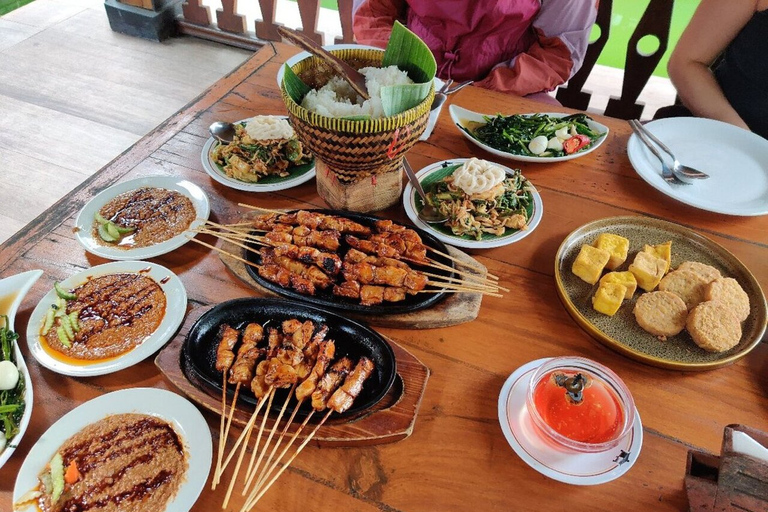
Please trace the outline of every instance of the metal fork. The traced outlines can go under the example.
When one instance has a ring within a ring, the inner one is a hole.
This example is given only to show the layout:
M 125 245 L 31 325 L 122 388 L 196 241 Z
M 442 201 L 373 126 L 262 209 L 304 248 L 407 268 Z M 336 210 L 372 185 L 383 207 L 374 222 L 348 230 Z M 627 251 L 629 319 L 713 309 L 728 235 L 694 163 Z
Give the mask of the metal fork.
M 672 159 L 673 163 L 671 169 L 676 176 L 684 181 L 686 178 L 691 179 L 707 179 L 711 176 L 703 172 L 680 163 L 670 149 L 649 130 L 644 127 L 638 120 L 634 120 L 637 125 L 638 129 L 646 135 L 668 155 Z
M 640 139 L 651 151 L 658 159 L 661 163 L 662 167 L 661 175 L 664 180 L 673 185 L 689 185 L 691 184 L 677 178 L 673 172 L 669 167 L 662 156 L 650 140 L 645 134 L 639 126 L 639 122 L 636 120 L 628 120 L 629 123 L 634 132 Z

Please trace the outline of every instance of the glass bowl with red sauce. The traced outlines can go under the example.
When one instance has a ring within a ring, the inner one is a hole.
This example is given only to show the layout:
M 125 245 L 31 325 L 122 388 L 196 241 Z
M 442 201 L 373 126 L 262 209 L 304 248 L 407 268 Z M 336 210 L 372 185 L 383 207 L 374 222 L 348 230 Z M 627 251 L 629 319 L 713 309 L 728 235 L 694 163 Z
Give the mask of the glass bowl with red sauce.
M 632 430 L 635 419 L 635 406 L 632 396 L 623 381 L 610 369 L 592 360 L 574 356 L 555 357 L 540 366 L 532 377 L 527 389 L 526 404 L 534 426 L 542 437 L 556 445 L 580 452 L 601 452 L 616 446 Z

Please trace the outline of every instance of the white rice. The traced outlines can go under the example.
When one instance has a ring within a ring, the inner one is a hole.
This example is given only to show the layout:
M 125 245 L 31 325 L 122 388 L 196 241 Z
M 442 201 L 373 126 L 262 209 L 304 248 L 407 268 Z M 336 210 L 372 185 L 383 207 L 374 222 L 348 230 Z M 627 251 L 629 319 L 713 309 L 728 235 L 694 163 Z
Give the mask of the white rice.
M 310 91 L 303 100 L 301 105 L 305 108 L 324 116 L 331 117 L 369 116 L 373 119 L 385 117 L 381 99 L 381 88 L 385 86 L 409 84 L 413 83 L 405 71 L 399 70 L 395 65 L 384 68 L 368 67 L 359 70 L 366 78 L 366 86 L 371 99 L 365 101 L 358 95 L 346 81 L 339 77 L 334 77 L 320 89 Z
M 257 116 L 246 120 L 245 131 L 253 140 L 259 140 L 290 139 L 294 137 L 294 133 L 293 129 L 286 119 L 276 116 Z

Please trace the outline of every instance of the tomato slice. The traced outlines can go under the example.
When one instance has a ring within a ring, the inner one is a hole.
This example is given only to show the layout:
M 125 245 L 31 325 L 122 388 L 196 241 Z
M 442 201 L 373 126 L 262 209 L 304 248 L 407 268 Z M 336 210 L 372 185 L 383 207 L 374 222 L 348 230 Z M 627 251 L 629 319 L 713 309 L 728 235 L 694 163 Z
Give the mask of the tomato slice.
M 587 146 L 592 142 L 590 138 L 586 135 L 578 134 L 570 138 L 563 142 L 563 149 L 566 154 L 571 154 Z

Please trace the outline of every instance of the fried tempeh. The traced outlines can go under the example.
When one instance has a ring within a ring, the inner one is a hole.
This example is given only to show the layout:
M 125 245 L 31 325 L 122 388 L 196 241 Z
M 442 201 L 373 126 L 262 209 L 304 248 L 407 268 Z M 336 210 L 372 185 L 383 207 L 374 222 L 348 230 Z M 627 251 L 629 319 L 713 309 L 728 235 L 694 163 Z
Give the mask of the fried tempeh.
M 333 394 L 327 402 L 327 407 L 338 413 L 343 413 L 351 407 L 355 398 L 359 395 L 362 390 L 364 381 L 369 377 L 374 368 L 374 363 L 368 357 L 362 357 L 358 362 L 354 369 L 346 378 L 344 382 Z
M 320 411 L 326 409 L 328 400 L 331 395 L 344 380 L 348 373 L 352 370 L 353 364 L 349 358 L 345 357 L 334 363 L 330 369 L 321 377 L 312 395 L 312 406 L 315 410 Z

